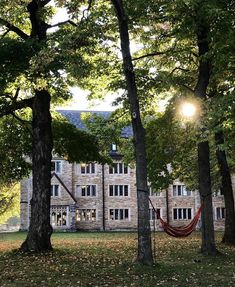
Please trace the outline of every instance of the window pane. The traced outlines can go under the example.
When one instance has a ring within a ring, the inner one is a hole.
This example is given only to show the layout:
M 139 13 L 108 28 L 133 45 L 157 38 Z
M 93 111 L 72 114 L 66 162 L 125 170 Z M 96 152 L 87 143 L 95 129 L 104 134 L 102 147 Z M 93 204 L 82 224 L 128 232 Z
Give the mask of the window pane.
M 85 164 L 81 164 L 81 173 L 84 174 L 86 173 L 86 165 Z
M 177 209 L 173 209 L 174 216 L 174 220 L 175 220 L 179 219 L 177 217 Z
M 192 213 L 190 207 L 188 210 L 188 219 L 191 219 L 192 218 L 192 214 L 190 213 Z
M 118 172 L 118 165 L 119 164 L 115 163 L 114 168 L 114 173 L 117 174 Z
M 128 185 L 124 185 L 124 196 L 128 196 Z
M 125 219 L 129 219 L 129 210 L 127 209 L 125 209 Z
M 177 196 L 176 189 L 176 185 L 173 185 L 173 196 Z
M 225 208 L 221 208 L 221 218 L 225 218 Z
M 123 196 L 123 186 L 121 184 L 119 187 L 119 196 Z
M 183 210 L 183 219 L 187 219 L 187 211 L 185 207 Z
M 123 209 L 120 209 L 120 220 L 123 220 L 124 218 L 124 214 Z
M 59 186 L 58 185 L 54 185 L 54 196 L 58 196 L 59 194 Z
M 119 213 L 119 210 L 117 209 L 115 209 L 115 220 L 118 220 L 119 219 L 119 215 L 118 217 Z
M 109 166 L 109 174 L 113 174 L 113 167 Z
M 115 196 L 118 196 L 118 185 L 113 186 L 115 187 Z
M 113 186 L 111 184 L 109 187 L 109 196 L 113 196 Z
M 110 209 L 110 219 L 113 220 L 114 220 L 114 209 Z
M 182 186 L 180 185 L 176 186 L 178 187 L 177 190 L 178 188 L 177 192 L 177 196 L 181 196 L 182 194 Z
M 86 185 L 87 192 L 86 196 L 90 196 L 91 194 L 91 186 L 89 184 L 87 187 Z
M 92 185 L 92 196 L 96 196 L 96 186 L 94 185 Z
M 91 173 L 93 173 L 94 175 L 95 171 L 95 164 L 93 163 L 91 163 Z
M 86 188 L 87 187 L 83 186 L 81 188 L 81 196 L 86 196 Z
M 182 209 L 178 209 L 178 219 L 182 219 Z
M 122 174 L 123 172 L 123 164 L 121 163 L 119 163 L 119 174 Z
M 124 174 L 127 174 L 128 172 L 128 166 L 124 164 Z

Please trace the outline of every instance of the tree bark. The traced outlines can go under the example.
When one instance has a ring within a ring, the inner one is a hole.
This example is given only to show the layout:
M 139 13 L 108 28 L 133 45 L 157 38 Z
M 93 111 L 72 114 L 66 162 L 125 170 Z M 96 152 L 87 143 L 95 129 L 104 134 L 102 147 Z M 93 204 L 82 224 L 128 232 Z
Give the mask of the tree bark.
M 21 247 L 22 251 L 38 252 L 52 250 L 50 239 L 52 232 L 52 228 L 50 224 L 50 195 L 51 169 L 52 139 L 50 105 L 50 95 L 46 90 L 38 91 L 35 92 L 35 98 L 33 104 L 33 115 L 32 124 L 33 140 L 32 161 L 33 171 L 32 169 L 33 181 L 33 190 L 31 202 L 31 215 L 28 235 Z
M 50 101 L 51 97 L 47 90 L 36 90 L 32 106 L 32 131 L 33 135 L 32 152 L 32 169 L 33 183 L 32 198 L 30 202 L 31 206 L 31 215 L 28 236 L 21 246 L 21 250 L 25 252 L 40 252 L 52 250 L 51 240 L 52 228 L 50 224 L 50 199 L 51 177 L 51 163 L 53 143 L 51 127 Z M 46 33 L 48 26 L 41 18 L 41 10 L 50 0 L 39 1 L 37 0 L 32 0 L 27 6 L 31 23 L 31 37 L 41 42 L 46 40 Z
M 215 255 L 217 252 L 215 244 L 214 234 L 213 213 L 212 200 L 211 187 L 210 166 L 209 149 L 209 145 L 208 141 L 198 143 L 198 157 L 199 179 L 199 189 L 201 197 L 204 202 L 204 206 L 201 217 L 202 223 L 202 235 L 201 252 L 205 254 L 211 255 Z
M 137 262 L 147 265 L 153 265 L 153 259 L 151 243 L 151 233 L 149 219 L 149 198 L 147 180 L 147 166 L 145 142 L 145 131 L 142 125 L 136 83 L 135 76 L 130 49 L 130 43 L 127 17 L 125 13 L 122 0 L 111 0 L 115 9 L 118 21 L 121 44 L 121 48 L 123 60 L 123 66 L 127 87 L 131 116 L 134 139 L 136 166 L 136 178 L 137 194 L 138 216 L 138 249 Z
M 222 180 L 222 194 L 224 195 L 225 207 L 225 229 L 222 241 L 223 243 L 235 245 L 235 219 L 234 200 L 232 184 L 230 169 L 227 160 L 225 151 L 220 149 L 219 145 L 223 145 L 224 143 L 224 135 L 222 130 L 215 133 L 216 150 L 216 154 L 219 167 Z
M 209 141 L 203 141 L 198 144 L 198 158 L 199 180 L 199 191 L 201 196 L 201 200 L 204 201 L 204 207 L 202 213 L 202 235 L 201 252 L 205 254 L 214 255 L 218 252 L 215 245 L 214 232 L 213 214 L 212 199 L 211 182 L 210 171 L 210 158 Z M 210 63 L 209 59 L 204 58 L 207 54 L 209 50 L 209 44 L 208 35 L 209 29 L 208 24 L 201 19 L 200 13 L 196 20 L 197 28 L 196 32 L 197 36 L 197 43 L 199 56 L 198 79 L 194 92 L 196 97 L 203 99 L 206 99 L 206 93 L 210 78 Z

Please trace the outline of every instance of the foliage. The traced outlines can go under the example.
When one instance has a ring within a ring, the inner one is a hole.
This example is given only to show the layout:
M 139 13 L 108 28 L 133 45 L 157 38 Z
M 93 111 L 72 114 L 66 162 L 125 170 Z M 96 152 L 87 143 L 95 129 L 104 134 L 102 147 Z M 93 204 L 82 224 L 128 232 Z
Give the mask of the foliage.
M 19 184 L 10 184 L 8 185 L 1 185 L 0 188 L 0 224 L 4 223 L 11 217 L 15 216 L 19 216 L 20 204 L 20 188 Z
M 17 182 L 29 174 L 29 169 L 32 167 L 27 159 L 27 157 L 31 155 L 31 135 L 28 129 L 28 122 L 24 121 L 23 123 L 18 121 L 14 116 L 8 116 L 0 119 L 0 160 L 1 164 L 0 175 L 0 185 L 8 183 L 11 184 Z
M 24 255 L 17 253 L 13 253 L 12 250 L 17 248 L 26 235 L 26 233 L 0 234 L 0 264 L 1 274 L 0 285 L 3 286 L 53 286 L 57 285 L 76 286 L 109 286 L 113 285 L 118 286 L 160 286 L 164 287 L 175 286 L 187 287 L 189 284 L 194 287 L 201 286 L 231 286 L 235 285 L 234 270 L 235 252 L 233 247 L 221 245 L 221 233 L 216 233 L 216 240 L 219 248 L 223 255 L 215 257 L 207 257 L 195 252 L 200 246 L 200 233 L 195 233 L 188 238 L 180 239 L 171 238 L 164 233 L 160 232 L 156 234 L 156 264 L 152 267 L 141 266 L 132 262 L 136 252 L 136 233 L 123 233 L 119 232 L 101 233 L 94 232 L 90 233 L 80 233 L 53 233 L 52 238 L 55 248 L 54 253 Z
M 84 131 L 78 129 L 73 125 L 61 117 L 57 115 L 55 119 L 52 124 L 54 141 L 54 153 L 64 158 L 70 162 L 83 162 L 96 161 L 101 163 L 105 162 L 105 157 L 100 156 L 100 151 L 98 147 L 98 143 L 96 138 L 92 135 Z

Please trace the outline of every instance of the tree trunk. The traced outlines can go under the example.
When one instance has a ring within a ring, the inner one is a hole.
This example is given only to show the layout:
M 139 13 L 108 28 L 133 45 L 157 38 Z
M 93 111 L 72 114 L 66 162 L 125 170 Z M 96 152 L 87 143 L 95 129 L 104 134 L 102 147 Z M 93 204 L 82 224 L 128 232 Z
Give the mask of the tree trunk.
M 222 194 L 224 195 L 225 207 L 225 228 L 224 235 L 222 241 L 223 243 L 235 245 L 235 218 L 234 201 L 233 190 L 232 186 L 231 175 L 227 160 L 225 151 L 220 149 L 219 145 L 223 145 L 224 143 L 224 137 L 222 129 L 221 131 L 215 133 L 216 150 L 216 154 L 222 180 Z
M 51 168 L 52 140 L 50 107 L 50 96 L 48 92 L 44 90 L 40 91 L 37 90 L 35 94 L 35 99 L 33 105 L 33 118 L 32 122 L 33 138 L 32 163 L 33 169 L 32 173 L 33 177 L 33 190 L 31 202 L 31 215 L 28 235 L 25 241 L 21 246 L 21 250 L 28 252 L 28 251 L 37 252 L 52 250 L 50 239 L 52 232 L 52 228 L 50 224 L 50 202 Z
M 50 200 L 51 178 L 51 163 L 53 143 L 52 136 L 51 125 L 50 102 L 50 95 L 48 91 L 44 90 L 35 90 L 35 97 L 32 106 L 32 130 L 33 136 L 32 151 L 32 173 L 33 179 L 32 198 L 30 202 L 31 206 L 31 215 L 28 236 L 21 246 L 21 250 L 25 252 L 39 252 L 52 250 L 52 247 L 50 239 L 52 232 L 52 228 L 50 224 Z M 46 40 L 46 33 L 48 26 L 41 18 L 42 15 L 41 10 L 49 1 L 44 1 L 32 0 L 27 6 L 31 23 L 31 38 L 34 38 L 40 42 Z
M 211 255 L 215 255 L 217 251 L 215 244 L 214 235 L 213 214 L 212 199 L 211 184 L 210 169 L 210 156 L 209 145 L 208 141 L 203 141 L 198 144 L 198 158 L 199 180 L 199 190 L 202 200 L 204 200 L 204 207 L 202 213 L 202 235 L 201 252 L 205 254 Z M 198 52 L 199 56 L 198 79 L 194 92 L 196 97 L 203 99 L 206 99 L 206 93 L 210 78 L 210 61 L 208 58 L 204 58 L 207 54 L 209 50 L 209 39 L 208 41 L 209 26 L 207 22 L 202 19 L 202 15 L 200 15 L 203 11 L 198 10 L 199 15 L 196 15 L 196 29 Z
M 137 194 L 138 216 L 138 252 L 137 261 L 146 265 L 153 265 L 153 258 L 151 244 L 151 234 L 149 218 L 149 198 L 147 182 L 147 166 L 145 142 L 145 131 L 142 125 L 136 84 L 134 70 L 130 50 L 130 46 L 128 26 L 128 22 L 125 13 L 122 0 L 111 0 L 115 9 L 118 20 L 122 54 L 123 58 L 123 64 L 130 106 L 132 125 L 134 137 L 134 141 L 136 165 L 136 176 Z
M 199 188 L 202 201 L 204 201 L 204 206 L 201 219 L 202 221 L 202 235 L 201 252 L 205 254 L 212 255 L 216 254 L 217 252 L 215 245 L 214 232 L 213 213 L 211 190 L 210 164 L 209 153 L 209 146 L 208 141 L 198 143 L 198 157 L 199 179 Z

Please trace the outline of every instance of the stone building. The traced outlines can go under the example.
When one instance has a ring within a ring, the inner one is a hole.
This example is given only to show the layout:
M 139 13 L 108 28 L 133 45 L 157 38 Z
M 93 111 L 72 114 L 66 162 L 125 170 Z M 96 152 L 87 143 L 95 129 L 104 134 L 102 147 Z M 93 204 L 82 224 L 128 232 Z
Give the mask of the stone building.
M 123 163 L 121 157 L 118 153 L 115 145 L 113 143 L 111 153 L 115 164 L 111 166 L 94 163 L 70 163 L 63 159 L 59 158 L 54 158 L 52 162 L 51 201 L 51 223 L 54 229 L 59 230 L 137 230 L 137 200 L 135 182 L 135 169 L 128 166 Z M 168 189 L 160 192 L 154 192 L 150 190 L 150 198 L 155 208 L 164 220 L 175 226 L 187 224 L 193 217 L 200 206 L 200 198 L 198 192 L 194 192 L 186 189 L 183 183 L 176 180 Z M 29 227 L 30 217 L 30 202 L 32 191 L 32 177 L 21 181 L 21 230 L 25 230 Z M 223 196 L 218 193 L 213 198 L 214 222 L 216 231 L 224 229 L 224 221 L 225 213 Z M 62 111 L 77 127 L 82 128 L 79 111 Z M 155 215 L 150 204 L 149 208 L 151 229 L 161 230 L 159 219 Z M 200 220 L 196 228 L 200 229 Z M 128 128 L 125 132 L 127 136 L 129 132 Z M 235 188 L 235 181 L 233 185 Z

